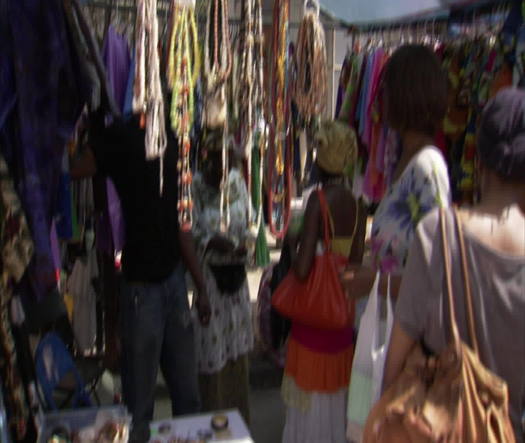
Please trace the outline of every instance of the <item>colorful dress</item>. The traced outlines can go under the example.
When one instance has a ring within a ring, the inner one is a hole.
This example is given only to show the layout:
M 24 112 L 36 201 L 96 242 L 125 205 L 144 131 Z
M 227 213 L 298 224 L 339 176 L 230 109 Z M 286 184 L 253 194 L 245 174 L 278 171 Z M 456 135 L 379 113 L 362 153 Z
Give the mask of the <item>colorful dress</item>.
M 420 150 L 411 160 L 401 175 L 392 186 L 381 202 L 375 214 L 372 229 L 372 251 L 376 264 L 382 272 L 400 275 L 405 265 L 417 224 L 431 210 L 436 207 L 448 207 L 450 200 L 450 190 L 447 166 L 442 154 L 437 147 L 429 146 Z
M 354 335 L 352 326 L 339 331 L 322 330 L 293 323 L 288 344 L 282 391 L 283 400 L 287 408 L 285 429 L 283 435 L 283 443 L 337 443 L 345 441 L 345 419 L 347 388 L 349 382 L 354 349 Z M 351 237 L 333 237 L 331 243 L 332 251 L 344 257 L 349 257 L 356 231 L 358 217 L 356 217 L 354 233 Z M 318 253 L 322 253 L 322 246 L 318 245 Z
M 198 319 L 194 320 L 201 393 L 204 410 L 239 408 L 248 420 L 248 372 L 247 357 L 254 344 L 254 337 L 251 319 L 251 306 L 247 279 L 236 293 L 221 293 L 210 266 L 235 265 L 245 265 L 246 259 L 228 254 L 221 254 L 215 251 L 207 251 L 208 242 L 216 235 L 220 234 L 220 192 L 208 186 L 201 175 L 197 173 L 193 185 L 193 196 L 195 201 L 193 234 L 196 240 L 204 264 L 203 271 L 211 307 L 211 319 L 208 327 L 202 327 Z M 249 200 L 245 183 L 239 171 L 233 168 L 229 176 L 229 199 L 230 221 L 228 232 L 223 234 L 237 246 L 254 239 L 249 233 L 248 224 L 248 210 Z

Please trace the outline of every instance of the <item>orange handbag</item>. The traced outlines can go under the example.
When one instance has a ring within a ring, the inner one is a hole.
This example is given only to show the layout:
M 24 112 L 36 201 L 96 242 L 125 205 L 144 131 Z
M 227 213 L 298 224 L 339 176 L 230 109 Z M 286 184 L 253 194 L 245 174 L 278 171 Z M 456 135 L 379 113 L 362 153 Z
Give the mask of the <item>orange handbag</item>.
M 316 328 L 330 330 L 342 329 L 350 325 L 351 319 L 347 298 L 340 282 L 339 269 L 348 263 L 348 259 L 331 251 L 331 227 L 327 202 L 322 190 L 318 190 L 317 194 L 319 199 L 324 231 L 324 250 L 321 255 L 317 255 L 308 277 L 304 282 L 300 280 L 292 269 L 277 288 L 272 298 L 272 305 L 279 313 L 297 323 Z
M 509 414 L 507 385 L 503 380 L 485 367 L 479 359 L 469 278 L 461 223 L 455 212 L 461 255 L 468 326 L 473 349 L 461 341 L 455 317 L 455 309 L 452 291 L 451 269 L 447 236 L 445 225 L 447 216 L 442 209 L 441 224 L 452 341 L 438 356 L 426 357 L 419 345 L 409 356 L 403 370 L 392 386 L 386 391 L 372 410 L 365 426 L 363 443 L 432 443 L 436 442 L 461 443 L 515 443 L 515 438 Z

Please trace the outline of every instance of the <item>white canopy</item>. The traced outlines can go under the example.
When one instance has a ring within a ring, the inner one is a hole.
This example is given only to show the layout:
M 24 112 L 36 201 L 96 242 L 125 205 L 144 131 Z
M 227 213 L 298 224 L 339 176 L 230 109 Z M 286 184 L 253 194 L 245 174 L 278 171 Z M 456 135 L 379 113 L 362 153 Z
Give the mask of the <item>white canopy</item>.
M 422 16 L 447 13 L 452 6 L 483 4 L 488 3 L 486 0 L 473 0 L 469 1 L 463 0 L 320 0 L 323 10 L 335 18 L 347 23 L 358 25 L 397 21 Z

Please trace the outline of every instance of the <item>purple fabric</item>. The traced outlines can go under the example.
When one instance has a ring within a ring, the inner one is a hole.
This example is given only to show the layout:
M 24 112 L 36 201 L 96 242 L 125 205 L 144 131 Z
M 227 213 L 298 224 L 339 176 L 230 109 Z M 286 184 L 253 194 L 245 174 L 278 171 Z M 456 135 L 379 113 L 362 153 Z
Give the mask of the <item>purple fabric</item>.
M 109 86 L 121 111 L 124 110 L 130 72 L 131 62 L 129 46 L 127 40 L 116 32 L 113 26 L 109 26 L 106 39 L 103 50 L 103 60 L 106 68 Z M 100 239 L 99 248 L 105 252 L 122 251 L 124 244 L 124 223 L 121 206 L 121 203 L 113 183 L 108 179 L 106 184 L 107 204 L 107 216 L 103 218 L 102 223 L 110 222 L 110 239 L 104 234 Z M 101 228 L 107 230 L 107 228 Z
M 122 251 L 124 246 L 125 231 L 124 220 L 122 212 L 121 203 L 114 185 L 110 179 L 107 179 L 106 185 L 107 199 L 107 207 L 111 229 L 114 251 Z
M 51 248 L 54 268 L 56 272 L 61 269 L 61 260 L 60 251 L 57 232 L 56 225 L 55 221 L 53 221 L 51 226 L 50 241 Z
M 109 88 L 112 90 L 115 100 L 120 110 L 123 111 L 125 100 L 131 61 L 129 46 L 127 40 L 116 32 L 113 26 L 109 26 L 103 50 L 103 61 L 106 68 Z
M 88 79 L 82 71 L 66 25 L 62 0 L 0 0 L 0 143 L 18 192 L 32 233 L 35 249 L 34 258 L 29 268 L 28 278 L 33 294 L 39 299 L 57 289 L 50 238 L 51 224 L 57 205 L 57 194 L 64 148 L 72 134 L 83 105 L 91 94 Z

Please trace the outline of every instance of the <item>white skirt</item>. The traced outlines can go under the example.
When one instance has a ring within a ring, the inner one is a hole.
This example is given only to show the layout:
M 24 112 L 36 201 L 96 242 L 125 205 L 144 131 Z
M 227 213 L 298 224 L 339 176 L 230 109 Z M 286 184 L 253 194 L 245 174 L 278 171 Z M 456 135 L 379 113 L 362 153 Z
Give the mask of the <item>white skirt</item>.
M 346 387 L 337 392 L 330 394 L 318 393 L 314 392 L 309 394 L 309 406 L 305 411 L 292 406 L 287 406 L 286 417 L 286 422 L 283 437 L 283 443 L 346 443 L 346 437 L 345 433 L 346 423 L 346 407 L 348 391 Z

